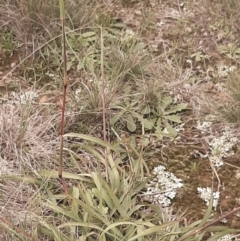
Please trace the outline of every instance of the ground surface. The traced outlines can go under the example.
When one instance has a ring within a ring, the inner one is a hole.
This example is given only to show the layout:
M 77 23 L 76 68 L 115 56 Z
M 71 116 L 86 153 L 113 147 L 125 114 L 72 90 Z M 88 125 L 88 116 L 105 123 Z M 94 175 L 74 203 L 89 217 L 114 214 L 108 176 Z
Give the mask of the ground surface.
M 224 10 L 224 2 L 214 3 L 206 2 L 192 3 L 185 1 L 170 3 L 166 1 L 150 1 L 147 7 L 137 3 L 131 8 L 116 7 L 116 12 L 133 30 L 137 30 L 142 24 L 146 24 L 146 28 L 142 32 L 142 36 L 156 48 L 156 54 L 161 54 L 166 51 L 173 52 L 169 54 L 167 61 L 175 58 L 180 66 L 175 66 L 173 73 L 165 75 L 170 80 L 165 83 L 171 92 L 190 104 L 193 113 L 182 116 L 185 121 L 184 130 L 179 133 L 180 138 L 174 143 L 159 147 L 156 151 L 162 153 L 155 158 L 166 167 L 168 171 L 172 172 L 178 177 L 183 179 L 184 185 L 183 192 L 173 202 L 177 210 L 183 210 L 188 209 L 188 221 L 198 219 L 206 212 L 206 203 L 198 197 L 197 187 L 212 187 L 216 192 L 219 178 L 221 183 L 219 204 L 214 213 L 215 217 L 221 214 L 231 210 L 239 205 L 238 174 L 240 168 L 238 142 L 233 145 L 234 154 L 223 158 L 224 165 L 215 169 L 218 177 L 214 177 L 209 158 L 211 152 L 209 142 L 215 138 L 220 138 L 225 129 L 229 128 L 232 133 L 231 137 L 239 137 L 237 125 L 233 125 L 221 118 L 221 108 L 229 98 L 228 85 L 229 80 L 228 76 L 231 72 L 231 67 L 238 73 L 238 57 L 224 55 L 221 51 L 221 46 L 238 46 L 239 29 L 238 20 L 232 17 L 233 9 L 226 7 Z M 198 122 L 205 122 L 210 114 L 216 115 L 209 127 L 204 130 L 198 130 Z M 227 225 L 234 227 L 240 227 L 239 219 L 236 215 L 226 220 Z M 149 19 L 145 23 L 144 19 Z M 159 66 L 159 71 L 163 70 Z

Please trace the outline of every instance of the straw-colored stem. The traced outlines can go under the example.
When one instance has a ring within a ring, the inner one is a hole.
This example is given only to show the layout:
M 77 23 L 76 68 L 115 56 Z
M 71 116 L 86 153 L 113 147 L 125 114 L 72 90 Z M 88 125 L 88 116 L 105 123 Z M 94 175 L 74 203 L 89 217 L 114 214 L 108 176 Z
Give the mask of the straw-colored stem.
M 62 110 L 61 114 L 60 133 L 60 148 L 59 163 L 58 176 L 61 182 L 64 191 L 68 197 L 69 198 L 69 202 L 71 205 L 71 200 L 68 194 L 67 186 L 64 180 L 62 175 L 63 171 L 63 137 L 64 133 L 65 117 L 65 109 L 66 103 L 67 87 L 68 83 L 67 76 L 67 65 L 66 46 L 66 42 L 65 23 L 65 17 L 64 4 L 64 0 L 59 0 L 60 14 L 62 29 L 62 44 L 63 68 L 64 75 L 63 84 L 63 93 Z
M 106 126 L 106 114 L 105 97 L 105 83 L 104 66 L 104 48 L 103 39 L 102 26 L 101 28 L 101 73 L 102 91 L 101 89 L 102 95 L 102 110 L 103 128 L 103 138 L 105 142 L 107 141 Z M 105 165 L 106 179 L 108 183 L 108 166 L 107 155 L 107 151 L 106 147 L 104 152 L 105 156 Z

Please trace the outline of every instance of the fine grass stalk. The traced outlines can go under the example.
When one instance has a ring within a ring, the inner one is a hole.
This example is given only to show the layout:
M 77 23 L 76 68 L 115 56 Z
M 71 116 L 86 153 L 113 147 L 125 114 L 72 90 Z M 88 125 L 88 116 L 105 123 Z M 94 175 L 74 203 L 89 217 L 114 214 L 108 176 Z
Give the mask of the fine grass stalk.
M 67 195 L 68 193 L 65 182 L 63 179 L 62 174 L 63 170 L 62 165 L 63 167 L 63 145 L 64 125 L 65 115 L 66 95 L 68 82 L 67 75 L 67 65 L 66 46 L 66 42 L 65 23 L 65 15 L 64 0 L 59 0 L 60 14 L 62 29 L 62 43 L 63 67 L 63 77 L 64 75 L 63 84 L 63 92 L 62 111 L 60 127 L 60 152 L 59 163 L 58 176 L 61 181 L 64 190 Z
M 106 127 L 106 114 L 105 97 L 105 84 L 104 67 L 104 50 L 103 35 L 102 26 L 101 28 L 101 77 L 102 87 L 101 91 L 102 97 L 102 109 L 103 127 L 103 139 L 106 143 L 107 142 Z M 105 147 L 104 151 L 105 157 L 105 167 L 107 182 L 108 180 L 108 167 L 107 154 L 107 150 Z

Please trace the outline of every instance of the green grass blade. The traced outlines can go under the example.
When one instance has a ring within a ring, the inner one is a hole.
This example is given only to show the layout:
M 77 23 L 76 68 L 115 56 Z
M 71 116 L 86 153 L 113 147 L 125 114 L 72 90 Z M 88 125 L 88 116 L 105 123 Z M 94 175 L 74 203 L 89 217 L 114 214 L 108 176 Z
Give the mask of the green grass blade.
M 81 222 L 69 222 L 62 224 L 57 227 L 60 228 L 72 226 L 78 227 L 80 227 L 78 226 L 87 228 L 91 229 L 95 229 L 99 231 L 103 232 L 103 229 L 97 225 L 93 224 L 95 223 Z
M 63 172 L 63 176 L 64 178 L 78 180 L 86 182 L 91 183 L 91 180 L 88 178 L 86 178 L 90 176 L 87 174 L 76 174 L 65 172 Z M 56 171 L 40 170 L 42 171 L 38 171 L 38 174 L 40 174 L 42 178 L 58 178 L 58 172 Z
M 55 204 L 53 204 L 49 202 L 42 202 L 44 206 L 45 206 L 51 209 L 57 213 L 60 213 L 67 217 L 71 218 L 71 219 L 76 221 L 79 222 L 81 221 L 78 216 L 78 215 L 72 212 L 73 211 L 68 211 L 59 206 Z
M 100 139 L 89 135 L 74 133 L 67 133 L 69 134 L 65 134 L 64 137 L 72 137 L 79 138 L 90 141 L 99 145 L 104 146 L 102 147 L 107 147 L 112 150 L 117 152 L 117 148 L 107 142 L 104 141 Z
M 65 7 L 64 4 L 64 0 L 59 0 L 60 15 L 60 18 L 63 19 L 65 18 L 65 9 L 64 11 Z
M 212 211 L 213 203 L 213 191 L 211 194 L 211 198 L 209 203 L 208 208 L 205 214 L 198 227 L 196 228 L 198 229 L 205 225 L 207 222 L 209 218 Z
M 179 221 L 174 221 L 172 222 L 168 222 L 161 225 L 156 226 L 148 228 L 149 229 L 144 230 L 138 234 L 128 240 L 128 241 L 132 241 L 145 236 L 149 236 L 157 233 L 163 233 L 165 228 L 169 227 L 173 225 L 177 222 Z M 144 226 L 144 223 L 143 224 Z

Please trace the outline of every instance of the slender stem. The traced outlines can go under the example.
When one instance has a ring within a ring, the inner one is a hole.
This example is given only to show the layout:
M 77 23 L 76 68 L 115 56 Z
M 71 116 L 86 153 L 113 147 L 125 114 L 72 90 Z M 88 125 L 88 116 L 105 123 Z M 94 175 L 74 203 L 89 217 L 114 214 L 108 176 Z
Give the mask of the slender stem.
M 66 97 L 67 86 L 64 85 L 63 93 L 63 97 L 62 112 L 61 118 L 60 133 L 60 152 L 59 163 L 59 167 L 58 174 L 59 178 L 62 178 L 62 171 L 63 167 L 62 169 L 63 163 L 63 143 L 64 127 L 65 113 Z
M 63 17 L 62 20 L 62 31 L 63 47 L 63 51 L 62 49 L 63 55 L 63 69 L 64 73 L 63 86 L 63 95 L 62 112 L 60 128 L 60 149 L 59 166 L 58 175 L 60 179 L 62 178 L 62 174 L 63 158 L 63 143 L 64 127 L 65 115 L 66 97 L 67 87 L 68 83 L 67 78 L 67 65 L 66 48 L 65 29 L 65 22 Z
M 105 84 L 104 67 L 104 50 L 103 39 L 102 26 L 101 28 L 101 74 L 102 90 L 102 110 L 103 126 L 103 137 L 104 141 L 107 141 L 106 128 L 106 114 L 105 97 Z
M 60 150 L 59 161 L 58 176 L 61 182 L 63 189 L 69 200 L 69 204 L 71 204 L 71 199 L 68 194 L 67 186 L 64 180 L 62 175 L 63 169 L 63 140 L 65 120 L 65 109 L 66 103 L 67 87 L 68 83 L 67 76 L 67 65 L 66 46 L 66 39 L 65 26 L 64 7 L 64 1 L 62 0 L 60 4 L 60 11 L 62 27 L 62 38 L 63 44 L 62 42 L 63 67 L 64 78 L 63 81 L 63 93 L 62 110 L 60 128 Z
M 102 110 L 103 128 L 103 138 L 105 142 L 107 142 L 106 125 L 106 114 L 105 97 L 105 84 L 104 67 L 104 48 L 103 39 L 102 26 L 101 28 L 101 77 L 102 87 L 101 91 L 102 97 Z M 106 147 L 104 151 L 105 159 L 105 165 L 106 179 L 108 183 L 108 168 L 107 153 L 107 149 Z

